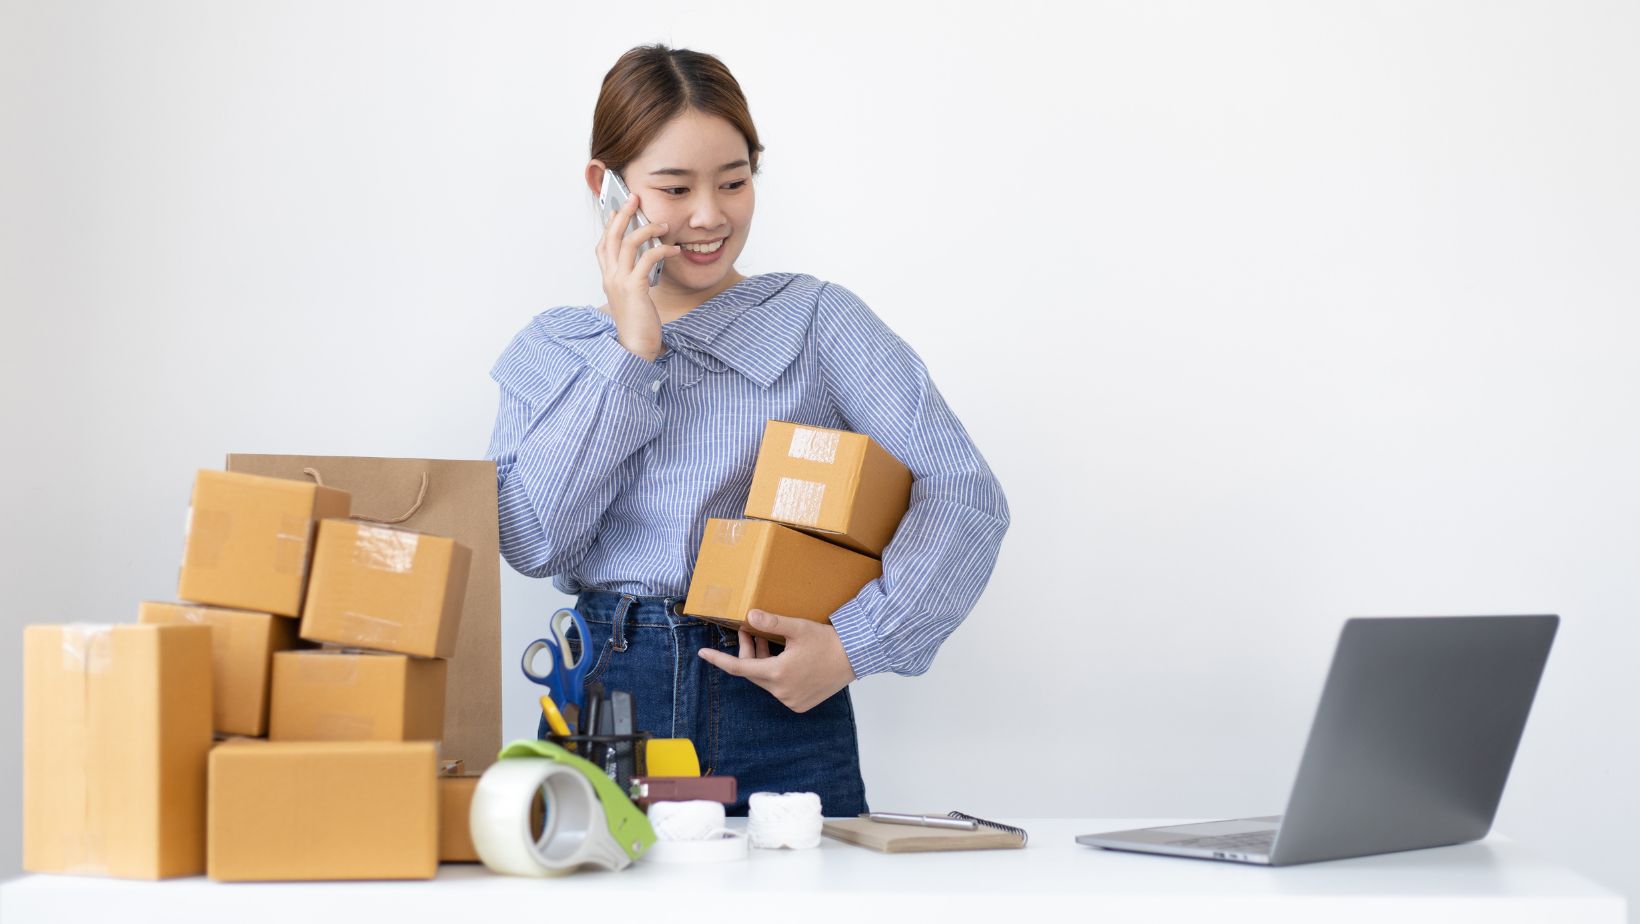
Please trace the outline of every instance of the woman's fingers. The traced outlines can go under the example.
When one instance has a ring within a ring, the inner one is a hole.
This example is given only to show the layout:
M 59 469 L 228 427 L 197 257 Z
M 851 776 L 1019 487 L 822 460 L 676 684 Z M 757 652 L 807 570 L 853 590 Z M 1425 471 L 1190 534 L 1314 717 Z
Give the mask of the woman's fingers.
M 738 656 L 743 659 L 749 659 L 766 658 L 770 656 L 768 640 L 754 635 L 743 627 L 738 629 Z
M 667 230 L 667 226 L 664 222 L 647 224 L 625 236 L 619 251 L 620 262 L 619 267 L 623 273 L 634 272 L 638 258 L 636 252 L 639 245 L 649 238 L 659 236 Z
M 637 196 L 628 197 L 627 202 L 610 217 L 595 249 L 606 272 L 610 270 L 609 262 L 618 252 L 621 240 L 629 223 L 638 206 Z

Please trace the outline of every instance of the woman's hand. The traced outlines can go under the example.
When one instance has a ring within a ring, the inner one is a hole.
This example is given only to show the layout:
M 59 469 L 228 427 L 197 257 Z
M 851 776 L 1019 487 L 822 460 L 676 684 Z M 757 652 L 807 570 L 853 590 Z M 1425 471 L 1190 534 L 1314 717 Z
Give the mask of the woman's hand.
M 619 342 L 630 351 L 650 361 L 656 360 L 662 350 L 661 325 L 658 312 L 652 300 L 647 278 L 651 267 L 657 262 L 682 250 L 679 246 L 658 243 L 640 258 L 636 256 L 638 246 L 648 239 L 665 233 L 668 227 L 666 223 L 650 223 L 622 237 L 621 231 L 626 228 L 639 207 L 639 196 L 634 192 L 623 207 L 611 218 L 595 249 L 602 271 L 604 288 L 611 313 L 617 325 Z
M 699 656 L 727 673 L 749 679 L 769 692 L 794 712 L 803 713 L 815 707 L 848 685 L 856 676 L 835 629 L 828 624 L 753 610 L 748 615 L 749 622 L 756 628 L 785 637 L 785 647 L 780 655 L 770 656 L 768 641 L 743 629 L 739 633 L 739 657 L 709 648 L 699 649 Z

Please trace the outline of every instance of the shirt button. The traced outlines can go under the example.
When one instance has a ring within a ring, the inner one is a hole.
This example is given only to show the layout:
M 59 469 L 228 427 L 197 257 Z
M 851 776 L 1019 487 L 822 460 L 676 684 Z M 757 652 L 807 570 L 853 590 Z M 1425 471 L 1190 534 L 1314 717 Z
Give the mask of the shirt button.
M 653 382 L 651 388 L 653 392 L 658 392 L 661 386 L 661 382 L 657 380 Z

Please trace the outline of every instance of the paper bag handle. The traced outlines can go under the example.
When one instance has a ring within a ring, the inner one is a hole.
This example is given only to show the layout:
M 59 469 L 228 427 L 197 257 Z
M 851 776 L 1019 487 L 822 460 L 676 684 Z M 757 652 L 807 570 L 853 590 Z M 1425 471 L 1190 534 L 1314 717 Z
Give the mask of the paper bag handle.
M 429 475 L 424 471 L 421 475 L 421 481 L 418 496 L 409 510 L 397 517 L 391 518 L 377 518 L 361 514 L 352 514 L 350 519 L 390 525 L 404 522 L 416 514 L 422 506 L 427 494 L 429 483 Z M 305 467 L 303 473 L 311 477 L 321 487 L 325 486 L 319 471 L 311 467 Z

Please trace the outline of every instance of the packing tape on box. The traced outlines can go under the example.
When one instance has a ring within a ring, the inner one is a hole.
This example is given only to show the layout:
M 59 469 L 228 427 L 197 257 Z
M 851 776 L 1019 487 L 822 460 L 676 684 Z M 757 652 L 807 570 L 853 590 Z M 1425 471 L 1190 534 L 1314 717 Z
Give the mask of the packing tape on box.
M 780 477 L 771 514 L 774 519 L 812 527 L 818 523 L 826 488 L 824 483 L 788 477 Z
M 220 553 L 226 543 L 232 520 L 231 515 L 225 511 L 200 508 L 190 505 L 186 512 L 184 550 L 182 566 L 206 570 L 213 570 L 219 567 Z
M 820 430 L 797 426 L 793 431 L 788 450 L 789 457 L 830 464 L 835 462 L 837 449 L 840 441 L 841 432 L 832 430 Z
M 275 571 L 286 574 L 304 574 L 308 564 L 308 553 L 316 522 L 306 516 L 282 515 L 276 539 Z
M 420 537 L 417 533 L 386 527 L 355 524 L 354 562 L 361 567 L 391 573 L 409 573 L 413 568 Z
M 403 621 L 394 617 L 381 616 L 349 610 L 344 610 L 339 617 L 338 632 L 347 636 L 350 640 L 350 644 L 369 645 L 391 645 L 401 640 L 405 626 Z
M 102 876 L 109 873 L 105 848 L 109 833 L 93 789 L 90 768 L 112 756 L 101 753 L 106 742 L 93 733 L 91 711 L 98 696 L 93 690 L 93 677 L 110 671 L 113 658 L 113 624 L 72 623 L 61 628 L 62 669 L 83 679 L 78 706 L 79 734 L 72 738 L 83 744 L 83 751 L 76 759 L 65 762 L 63 770 L 79 778 L 78 793 L 83 812 L 77 835 L 62 845 L 65 858 L 60 871 L 72 875 Z
M 482 776 L 473 794 L 469 815 L 470 836 L 481 861 L 495 873 L 541 877 L 561 875 L 587 865 L 620 871 L 655 844 L 655 834 L 647 819 L 598 767 L 550 742 L 527 739 L 509 744 Z M 545 805 L 545 818 L 538 836 L 532 829 L 532 806 L 539 793 Z
M 304 683 L 321 684 L 356 685 L 358 678 L 360 658 L 350 651 L 327 650 L 316 651 L 280 652 L 275 658 L 276 671 L 280 663 L 294 663 L 297 667 L 299 680 Z
M 744 521 L 738 520 L 731 520 L 719 519 L 714 521 L 714 541 L 719 544 L 730 547 L 737 545 L 742 536 Z
M 62 627 L 63 669 L 82 674 L 100 674 L 106 672 L 111 661 L 112 636 L 113 625 L 108 624 L 71 623 Z

